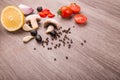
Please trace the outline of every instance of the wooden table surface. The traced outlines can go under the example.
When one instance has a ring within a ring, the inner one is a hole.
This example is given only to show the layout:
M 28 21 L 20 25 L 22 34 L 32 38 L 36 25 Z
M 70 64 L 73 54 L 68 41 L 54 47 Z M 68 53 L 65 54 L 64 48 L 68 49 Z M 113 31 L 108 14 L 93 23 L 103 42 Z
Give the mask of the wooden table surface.
M 25 45 L 22 41 L 22 38 L 27 35 L 29 35 L 29 33 L 21 30 L 12 33 L 8 32 L 2 27 L 1 22 L 0 25 L 0 80 L 120 80 L 120 0 L 1 0 L 0 3 L 0 13 L 4 7 L 8 5 L 15 5 L 17 6 L 22 3 L 32 7 L 35 9 L 39 6 L 43 6 L 45 8 L 49 8 L 52 12 L 56 13 L 56 12 L 61 6 L 70 4 L 71 2 L 75 2 L 80 5 L 81 5 L 82 10 L 80 12 L 88 17 L 88 21 L 86 25 L 76 25 L 73 19 L 67 20 L 61 18 L 57 16 L 54 18 L 60 23 L 63 28 L 67 28 L 72 27 L 71 33 L 72 32 L 70 36 L 73 40 L 74 44 L 73 42 L 71 49 L 69 49 L 66 47 L 62 47 L 58 49 L 51 50 L 47 50 L 47 48 L 44 48 L 33 40 Z M 46 38 L 45 31 L 42 26 L 38 29 L 39 34 L 45 38 Z M 86 41 L 87 42 L 83 44 L 83 47 L 81 44 L 85 39 Z M 74 24 L 75 28 L 72 28 L 73 26 Z M 67 55 L 68 59 L 65 59 Z M 56 58 L 56 61 L 53 60 Z M 36 50 L 33 49 L 36 48 Z

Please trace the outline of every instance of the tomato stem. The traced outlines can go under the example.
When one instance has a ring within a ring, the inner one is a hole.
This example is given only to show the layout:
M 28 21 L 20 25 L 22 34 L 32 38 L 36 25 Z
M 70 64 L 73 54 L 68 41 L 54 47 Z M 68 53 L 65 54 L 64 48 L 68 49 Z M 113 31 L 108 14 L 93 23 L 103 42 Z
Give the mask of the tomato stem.
M 59 16 L 61 14 L 61 10 L 58 10 L 57 13 Z

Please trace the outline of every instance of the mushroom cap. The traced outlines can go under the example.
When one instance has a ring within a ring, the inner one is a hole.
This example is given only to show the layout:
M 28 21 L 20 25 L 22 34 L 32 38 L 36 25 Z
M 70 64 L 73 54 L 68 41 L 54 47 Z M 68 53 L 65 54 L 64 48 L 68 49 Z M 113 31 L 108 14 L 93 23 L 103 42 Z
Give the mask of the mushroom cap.
M 59 27 L 60 27 L 58 22 L 54 19 L 48 19 L 46 20 L 45 20 L 44 24 L 44 28 L 48 28 L 49 25 L 53 25 L 55 29 L 59 29 Z
M 38 20 L 40 21 L 41 19 L 39 15 L 37 14 L 33 14 L 26 17 L 26 22 L 31 20 L 35 20 L 33 19 Z

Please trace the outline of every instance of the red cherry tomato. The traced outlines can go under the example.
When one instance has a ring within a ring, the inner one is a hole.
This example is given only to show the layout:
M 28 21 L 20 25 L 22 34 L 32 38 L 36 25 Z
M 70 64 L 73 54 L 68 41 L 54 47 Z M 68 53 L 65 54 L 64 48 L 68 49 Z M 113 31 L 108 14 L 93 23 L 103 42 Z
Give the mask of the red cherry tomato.
M 55 15 L 50 12 L 48 15 L 49 18 L 53 18 Z
M 87 17 L 85 15 L 81 14 L 76 14 L 74 17 L 75 22 L 79 24 L 83 24 L 87 22 Z
M 71 8 L 68 7 L 68 6 L 64 6 L 62 7 L 58 10 L 58 14 L 62 16 L 60 17 L 67 18 L 68 18 L 72 16 L 72 12 Z
M 80 6 L 75 3 L 71 3 L 69 7 L 70 7 L 73 12 L 73 14 L 79 13 L 81 9 Z

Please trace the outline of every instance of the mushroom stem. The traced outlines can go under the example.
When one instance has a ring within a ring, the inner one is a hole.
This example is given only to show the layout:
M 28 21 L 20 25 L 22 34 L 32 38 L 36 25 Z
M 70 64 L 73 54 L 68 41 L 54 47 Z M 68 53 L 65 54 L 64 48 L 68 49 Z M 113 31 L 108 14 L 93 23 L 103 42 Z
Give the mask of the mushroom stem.
M 47 34 L 53 31 L 54 30 L 54 26 L 53 25 L 49 25 L 46 31 L 46 35 Z
M 25 23 L 22 28 L 23 30 L 27 31 L 31 31 L 32 29 L 29 25 Z

